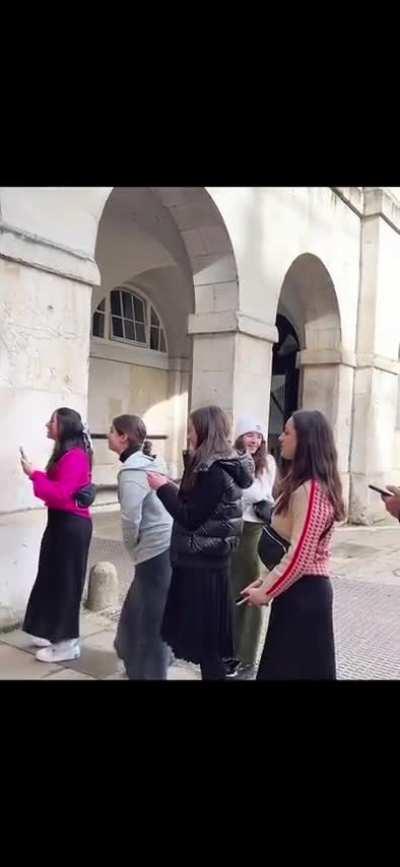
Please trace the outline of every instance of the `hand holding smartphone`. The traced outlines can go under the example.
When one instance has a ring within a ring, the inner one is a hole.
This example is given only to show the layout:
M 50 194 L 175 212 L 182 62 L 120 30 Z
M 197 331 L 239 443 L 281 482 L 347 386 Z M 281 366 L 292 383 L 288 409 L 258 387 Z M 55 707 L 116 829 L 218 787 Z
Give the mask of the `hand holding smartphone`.
M 30 461 L 27 457 L 22 446 L 20 446 L 19 449 L 20 454 L 20 458 L 22 469 L 25 474 L 30 477 L 33 471 L 33 467 Z
M 235 606 L 239 606 L 247 602 L 247 597 L 242 596 L 238 596 L 234 601 Z
M 389 491 L 380 488 L 369 483 L 368 487 L 372 490 L 378 493 L 382 496 L 385 497 L 390 497 L 394 495 Z

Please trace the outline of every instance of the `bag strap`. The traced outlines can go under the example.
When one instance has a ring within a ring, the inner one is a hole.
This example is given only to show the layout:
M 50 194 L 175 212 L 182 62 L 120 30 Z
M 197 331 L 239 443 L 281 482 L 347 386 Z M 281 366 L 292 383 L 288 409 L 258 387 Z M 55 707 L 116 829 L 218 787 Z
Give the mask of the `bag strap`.
M 288 550 L 290 546 L 290 541 L 281 536 L 277 531 L 273 529 L 269 522 L 263 526 L 262 531 L 270 538 L 274 541 L 280 544 Z
M 319 540 L 320 541 L 327 535 L 334 525 L 335 521 L 334 520 L 334 518 L 328 526 L 323 532 L 320 537 Z

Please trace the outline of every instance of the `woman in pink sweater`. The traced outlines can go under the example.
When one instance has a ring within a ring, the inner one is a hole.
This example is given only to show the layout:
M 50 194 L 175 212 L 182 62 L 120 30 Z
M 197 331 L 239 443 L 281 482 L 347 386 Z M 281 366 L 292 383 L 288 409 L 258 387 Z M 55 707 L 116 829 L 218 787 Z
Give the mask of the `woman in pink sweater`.
M 37 577 L 30 595 L 22 629 L 32 636 L 32 643 L 42 648 L 36 655 L 37 660 L 44 662 L 56 662 L 79 657 L 79 612 L 86 571 L 88 553 L 92 532 L 92 523 L 89 508 L 78 504 L 77 493 L 91 482 L 92 453 L 89 440 L 85 432 L 79 413 L 69 408 L 60 408 L 54 412 L 46 426 L 48 438 L 55 440 L 55 445 L 45 472 L 36 470 L 23 454 L 21 460 L 22 468 L 32 481 L 35 495 L 46 503 L 48 510 L 48 522 L 42 539 Z
M 337 455 L 331 428 L 321 411 L 296 411 L 287 422 L 280 438 L 282 457 L 289 462 L 289 470 L 280 483 L 280 492 L 274 508 L 271 529 L 286 553 L 266 576 L 251 583 L 241 592 L 248 604 L 258 606 L 272 604 L 268 630 L 257 676 L 257 680 L 335 679 L 335 657 L 332 615 L 332 590 L 329 574 L 330 547 L 335 521 L 342 521 L 345 516 L 341 484 L 337 466 Z

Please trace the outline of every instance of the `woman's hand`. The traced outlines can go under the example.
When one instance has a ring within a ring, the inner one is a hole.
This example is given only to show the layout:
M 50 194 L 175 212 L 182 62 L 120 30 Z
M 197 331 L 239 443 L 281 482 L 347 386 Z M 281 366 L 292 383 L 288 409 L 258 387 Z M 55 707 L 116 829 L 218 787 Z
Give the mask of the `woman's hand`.
M 381 498 L 385 505 L 387 511 L 394 517 L 400 520 L 400 490 L 398 487 L 390 485 L 386 485 L 387 490 L 391 492 L 391 496 L 382 496 Z
M 258 588 L 262 586 L 263 582 L 262 578 L 259 577 L 256 579 L 248 585 L 241 591 L 241 595 L 247 595 L 250 590 L 254 588 Z
M 248 605 L 255 606 L 267 605 L 269 602 L 266 598 L 266 594 L 263 579 L 258 577 L 256 580 L 252 582 L 245 588 L 241 591 L 241 595 L 245 597 Z
M 258 607 L 269 604 L 269 600 L 267 598 L 265 588 L 261 582 L 261 585 L 255 586 L 250 585 L 250 589 L 241 592 L 246 596 L 246 601 L 249 606 L 256 606 Z
M 151 489 L 157 491 L 161 487 L 169 483 L 169 479 L 166 476 L 156 472 L 147 471 L 147 478 L 149 485 Z
M 29 477 L 31 477 L 31 476 L 35 470 L 32 464 L 26 457 L 24 458 L 21 457 L 20 461 L 24 473 Z

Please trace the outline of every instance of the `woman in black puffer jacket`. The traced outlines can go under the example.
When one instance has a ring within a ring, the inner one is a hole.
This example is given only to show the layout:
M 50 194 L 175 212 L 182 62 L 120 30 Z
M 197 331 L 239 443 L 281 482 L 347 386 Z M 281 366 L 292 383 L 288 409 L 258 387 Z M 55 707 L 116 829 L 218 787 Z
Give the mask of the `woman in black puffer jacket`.
M 189 451 L 186 455 L 184 476 L 179 490 L 163 476 L 149 472 L 148 481 L 174 519 L 170 551 L 173 573 L 162 628 L 162 637 L 172 648 L 176 657 L 200 664 L 203 679 L 224 679 L 225 671 L 223 659 L 233 657 L 232 616 L 232 602 L 229 579 L 230 555 L 239 543 L 242 526 L 242 490 L 251 485 L 254 479 L 254 463 L 248 455 L 239 456 L 229 445 L 229 425 L 227 417 L 219 407 L 210 406 L 196 410 L 190 417 L 188 434 Z

